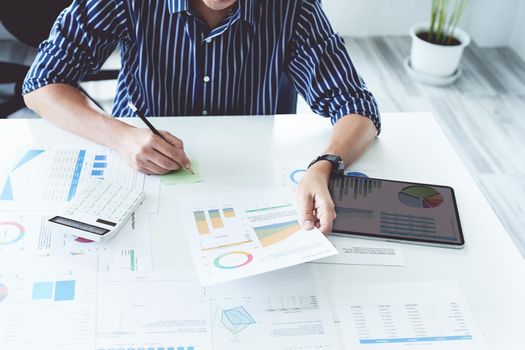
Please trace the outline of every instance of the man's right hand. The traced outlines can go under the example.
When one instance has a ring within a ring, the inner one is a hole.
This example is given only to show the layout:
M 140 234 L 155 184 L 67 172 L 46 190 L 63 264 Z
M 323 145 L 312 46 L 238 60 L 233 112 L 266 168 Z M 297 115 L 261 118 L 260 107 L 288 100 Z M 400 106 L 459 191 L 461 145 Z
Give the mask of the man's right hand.
M 119 145 L 115 148 L 127 161 L 133 169 L 149 174 L 155 174 L 162 175 L 180 169 L 180 165 L 187 168 L 191 168 L 191 164 L 183 149 L 183 142 L 179 139 L 168 132 L 164 131 L 159 131 L 168 142 L 165 141 L 160 137 L 147 129 L 131 127 L 125 129 L 119 140 Z

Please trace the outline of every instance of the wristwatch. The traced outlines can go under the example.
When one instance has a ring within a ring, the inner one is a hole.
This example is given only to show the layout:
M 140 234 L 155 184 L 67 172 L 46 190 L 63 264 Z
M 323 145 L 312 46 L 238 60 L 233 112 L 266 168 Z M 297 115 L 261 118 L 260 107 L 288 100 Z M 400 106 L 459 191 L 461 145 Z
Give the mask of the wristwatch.
M 332 174 L 336 175 L 341 174 L 343 173 L 345 168 L 343 160 L 339 156 L 330 154 L 325 154 L 319 156 L 310 163 L 308 167 L 309 168 L 316 163 L 322 160 L 324 160 L 329 161 L 332 165 Z

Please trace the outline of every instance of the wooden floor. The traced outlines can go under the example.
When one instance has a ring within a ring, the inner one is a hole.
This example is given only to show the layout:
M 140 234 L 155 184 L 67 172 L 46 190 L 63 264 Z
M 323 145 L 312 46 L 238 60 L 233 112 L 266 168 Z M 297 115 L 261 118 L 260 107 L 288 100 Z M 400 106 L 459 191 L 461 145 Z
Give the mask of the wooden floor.
M 377 98 L 382 112 L 414 112 L 429 111 L 433 113 L 486 196 L 521 253 L 525 258 L 525 63 L 509 48 L 480 48 L 473 44 L 467 48 L 462 64 L 463 75 L 455 84 L 442 88 L 425 86 L 411 80 L 404 71 L 403 60 L 409 55 L 410 41 L 408 37 L 379 37 L 375 38 L 346 38 L 348 50 L 358 69 Z M 35 50 L 0 41 L 0 61 L 31 62 Z M 85 88 L 110 108 L 115 89 L 114 83 L 92 83 Z M 299 102 L 298 112 L 310 112 L 304 102 Z M 27 110 L 19 112 L 15 117 L 29 117 L 34 116 Z M 5 87 L 0 89 L 0 95 L 6 91 Z

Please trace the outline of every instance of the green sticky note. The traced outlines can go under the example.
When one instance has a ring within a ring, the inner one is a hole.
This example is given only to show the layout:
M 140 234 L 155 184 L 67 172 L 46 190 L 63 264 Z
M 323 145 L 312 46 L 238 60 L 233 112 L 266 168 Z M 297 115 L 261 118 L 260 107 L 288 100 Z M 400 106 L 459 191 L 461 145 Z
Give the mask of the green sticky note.
M 189 170 L 184 169 L 180 169 L 177 171 L 166 174 L 161 176 L 161 182 L 166 185 L 174 185 L 189 184 L 201 181 L 199 163 L 195 160 L 191 160 L 192 168 L 195 174 L 194 176 Z

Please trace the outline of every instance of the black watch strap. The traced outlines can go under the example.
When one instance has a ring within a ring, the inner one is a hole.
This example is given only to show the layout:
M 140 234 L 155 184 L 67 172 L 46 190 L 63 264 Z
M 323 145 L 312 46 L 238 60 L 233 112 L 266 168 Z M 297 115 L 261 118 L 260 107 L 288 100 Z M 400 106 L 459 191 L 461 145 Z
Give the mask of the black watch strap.
M 308 167 L 309 168 L 316 163 L 322 160 L 329 161 L 332 165 L 332 174 L 341 174 L 343 173 L 345 168 L 343 160 L 339 156 L 330 154 L 325 154 L 319 156 L 310 163 Z

